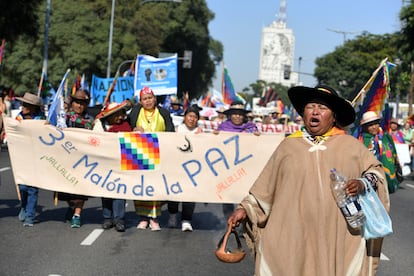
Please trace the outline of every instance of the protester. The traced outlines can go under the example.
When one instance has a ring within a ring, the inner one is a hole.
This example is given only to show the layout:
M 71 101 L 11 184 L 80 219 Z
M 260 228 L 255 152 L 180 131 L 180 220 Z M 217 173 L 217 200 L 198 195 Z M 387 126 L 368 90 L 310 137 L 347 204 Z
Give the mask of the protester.
M 403 144 L 404 142 L 404 134 L 400 129 L 400 125 L 397 118 L 392 118 L 390 121 L 390 127 L 389 132 L 393 139 L 394 143 Z
M 225 108 L 224 106 L 219 107 L 221 108 L 216 109 L 217 117 L 214 118 L 213 121 L 219 124 L 225 121 L 226 119 L 226 115 L 224 114 Z
M 216 130 L 213 131 L 214 134 L 219 134 L 220 131 L 232 132 L 236 132 L 243 133 L 243 132 L 252 133 L 255 135 L 261 135 L 255 123 L 251 122 L 248 122 L 247 118 L 247 114 L 249 111 L 245 109 L 245 107 L 243 103 L 239 101 L 234 101 L 227 110 L 224 111 L 224 113 L 227 117 L 227 120 L 221 123 Z M 223 209 L 223 213 L 226 218 L 234 211 L 234 204 L 230 203 L 226 203 L 222 205 Z
M 74 94 L 70 96 L 70 111 L 66 113 L 66 124 L 68 128 L 78 128 L 93 129 L 93 119 L 87 112 L 87 108 L 89 104 L 90 98 L 89 93 L 84 90 L 77 90 Z M 83 209 L 85 201 L 89 199 L 87 196 L 59 192 L 57 194 L 57 198 L 62 201 L 66 201 L 68 205 L 67 211 L 65 215 L 65 221 L 71 221 L 71 228 L 79 228 L 81 225 L 81 213 Z
M 414 141 L 413 130 L 411 124 L 408 119 L 407 119 L 404 124 L 402 130 L 404 142 L 405 144 L 409 145 L 410 158 L 411 162 L 411 171 L 414 171 L 414 166 L 413 149 Z
M 402 130 L 404 143 L 411 145 L 413 138 L 413 130 L 409 121 L 405 121 Z
M 255 251 L 255 275 L 367 275 L 369 268 L 369 260 L 372 256 L 374 275 L 378 265 L 382 239 L 365 241 L 360 235 L 362 230 L 349 228 L 332 194 L 330 186 L 330 170 L 334 168 L 347 177 L 346 193 L 353 196 L 364 192 L 364 183 L 357 178 L 366 178 L 375 188 L 385 206 L 389 210 L 389 199 L 382 165 L 362 144 L 344 131 L 344 127 L 354 122 L 355 112 L 349 102 L 340 97 L 334 89 L 326 86 L 308 87 L 298 86 L 288 89 L 288 95 L 295 109 L 304 118 L 304 128 L 289 136 L 281 142 L 245 197 L 227 221 L 235 227 L 242 221 L 250 230 L 246 236 L 246 241 Z
M 260 134 L 256 126 L 253 122 L 248 122 L 247 117 L 248 110 L 246 110 L 243 103 L 239 101 L 231 102 L 230 108 L 224 111 L 224 113 L 227 117 L 226 121 L 222 122 L 214 132 L 217 135 L 220 131 L 237 132 L 244 132 L 253 133 L 256 135 L 260 135 Z
M 176 132 L 185 133 L 190 133 L 197 134 L 203 132 L 202 128 L 198 126 L 198 121 L 200 117 L 199 110 L 198 106 L 191 106 L 185 110 L 184 116 L 183 123 L 176 127 Z M 195 202 L 182 202 L 181 223 L 181 228 L 183 232 L 192 232 L 193 228 L 191 222 L 195 207 Z M 169 217 L 168 226 L 171 228 L 175 228 L 177 225 L 177 218 L 179 206 L 179 202 L 170 201 L 168 204 Z
M 130 132 L 132 129 L 126 117 L 126 110 L 130 108 L 129 102 L 125 101 L 119 104 L 115 103 L 109 104 L 105 109 L 96 116 L 93 131 L 121 132 Z M 115 227 L 116 231 L 120 232 L 124 232 L 126 228 L 125 223 L 125 208 L 126 200 L 122 199 L 102 198 L 102 207 L 104 222 L 103 220 L 102 228 L 106 230 Z
M 398 179 L 396 177 L 396 166 L 399 166 L 399 162 L 396 150 L 394 141 L 392 137 L 389 133 L 384 131 L 380 126 L 381 117 L 380 117 L 373 111 L 369 111 L 364 113 L 360 122 L 362 129 L 362 133 L 358 137 L 361 142 L 366 146 L 383 165 L 388 185 L 388 189 L 390 193 L 394 192 L 398 189 L 399 183 Z
M 11 105 L 11 99 L 9 94 L 8 91 L 3 91 L 3 93 L 1 96 L 2 99 L 1 108 L 0 110 L 3 117 L 10 117 L 12 116 L 11 111 L 12 110 Z
M 182 116 L 184 111 L 182 103 L 180 102 L 179 101 L 179 100 L 175 98 L 171 101 L 170 105 L 169 110 L 172 115 L 181 116 Z
M 139 104 L 133 106 L 128 117 L 129 122 L 134 131 L 145 133 L 148 132 L 164 132 L 162 131 L 174 132 L 175 128 L 169 111 L 161 107 L 156 105 L 156 98 L 152 89 L 148 87 L 143 87 L 140 92 L 140 97 Z M 161 208 L 162 202 L 158 201 L 140 201 L 136 200 L 134 203 L 137 215 L 140 217 L 137 227 L 139 229 L 145 229 L 149 226 L 152 231 L 160 231 L 161 229 L 157 219 L 161 214 Z
M 23 184 L 19 184 L 20 199 L 20 211 L 18 215 L 19 220 L 23 222 L 23 226 L 28 227 L 32 227 L 34 224 L 36 213 L 36 209 L 38 200 L 38 196 L 39 188 L 30 186 Z M 23 97 L 16 97 L 16 99 L 22 102 L 22 107 L 21 112 L 17 115 L 16 119 L 20 121 L 23 120 L 41 120 L 46 119 L 41 109 L 42 103 L 41 98 L 33 94 L 26 92 Z
M 303 119 L 299 114 L 297 117 L 296 115 L 294 122 L 296 126 L 301 127 L 304 125 Z

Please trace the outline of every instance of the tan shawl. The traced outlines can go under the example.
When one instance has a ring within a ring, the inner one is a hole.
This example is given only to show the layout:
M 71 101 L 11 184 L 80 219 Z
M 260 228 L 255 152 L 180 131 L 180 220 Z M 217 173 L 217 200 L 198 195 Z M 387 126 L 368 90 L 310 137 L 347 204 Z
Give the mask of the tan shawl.
M 369 260 L 366 250 L 366 241 L 360 237 L 360 232 L 348 228 L 347 224 L 335 202 L 331 193 L 329 175 L 330 169 L 335 168 L 350 179 L 360 177 L 367 172 L 374 172 L 381 180 L 378 189 L 378 195 L 389 211 L 389 199 L 382 166 L 376 159 L 359 141 L 348 135 L 335 135 L 316 145 L 303 138 L 288 138 L 281 143 L 250 190 L 250 195 L 245 198 L 241 204 L 247 211 L 249 223 L 253 230 L 256 259 L 256 275 L 315 275 L 322 276 L 345 275 L 367 275 L 370 268 L 368 264 Z M 381 239 L 376 243 L 375 252 L 369 254 L 379 258 L 381 246 Z M 375 272 L 379 259 L 375 257 L 373 267 Z

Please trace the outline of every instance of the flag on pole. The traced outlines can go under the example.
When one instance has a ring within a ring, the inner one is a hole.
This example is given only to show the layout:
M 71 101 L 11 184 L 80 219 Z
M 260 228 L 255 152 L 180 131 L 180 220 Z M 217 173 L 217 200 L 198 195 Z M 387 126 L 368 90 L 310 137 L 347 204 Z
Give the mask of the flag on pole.
M 89 91 L 89 86 L 87 80 L 86 82 L 85 74 L 82 74 L 80 82 L 80 89 L 83 90 Z
M 381 62 L 379 66 L 374 72 L 371 77 L 352 102 L 356 113 L 356 119 L 353 125 L 349 127 L 350 132 L 354 137 L 358 137 L 361 132 L 360 121 L 364 113 L 368 111 L 373 111 L 382 117 L 381 127 L 385 130 L 387 130 L 389 126 L 390 116 L 390 112 L 388 107 L 388 103 L 390 91 L 389 70 L 396 65 L 389 62 L 388 63 L 387 58 Z
M 240 96 L 236 94 L 230 77 L 227 69 L 223 64 L 222 84 L 222 96 L 224 104 L 230 104 L 235 101 L 239 101 L 244 102 L 244 99 L 240 97 Z
M 259 107 L 260 106 L 266 107 L 268 104 L 269 103 L 277 100 L 278 95 L 276 91 L 272 88 L 271 87 L 267 87 L 263 92 L 261 97 L 258 103 Z
M 44 104 L 44 105 L 48 105 L 53 99 L 56 92 L 48 80 L 47 76 L 45 72 L 42 72 L 41 80 L 40 81 L 38 91 L 38 96 L 41 97 Z
M 70 69 L 68 69 L 63 77 L 63 78 L 54 97 L 53 101 L 49 109 L 47 120 L 50 124 L 58 127 L 62 128 L 66 127 L 65 117 L 64 102 L 64 85 L 67 77 L 70 72 Z
M 2 42 L 0 48 L 0 66 L 2 63 L 3 55 L 5 43 L 5 39 L 2 39 Z
M 183 109 L 184 111 L 187 110 L 187 109 L 190 105 L 190 101 L 188 92 L 187 90 L 184 94 L 183 103 Z
M 165 95 L 165 97 L 162 107 L 168 110 L 169 110 L 169 109 L 171 105 L 172 100 L 171 97 L 175 95 L 173 94 L 171 95 Z
M 81 88 L 81 79 L 82 79 L 81 75 L 77 74 L 79 75 L 76 75 L 72 88 L 72 92 L 71 95 L 74 95 L 76 92 L 77 91 Z

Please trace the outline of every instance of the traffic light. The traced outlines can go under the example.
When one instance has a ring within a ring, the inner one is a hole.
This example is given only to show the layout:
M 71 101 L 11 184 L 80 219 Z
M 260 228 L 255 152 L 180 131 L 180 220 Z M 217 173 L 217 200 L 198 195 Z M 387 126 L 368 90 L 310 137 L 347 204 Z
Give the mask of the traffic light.
M 192 61 L 192 51 L 186 50 L 184 52 L 183 62 L 182 67 L 187 69 L 191 69 Z
M 291 70 L 291 66 L 289 65 L 284 65 L 284 69 L 283 73 L 284 77 L 285 80 L 289 80 L 290 78 Z

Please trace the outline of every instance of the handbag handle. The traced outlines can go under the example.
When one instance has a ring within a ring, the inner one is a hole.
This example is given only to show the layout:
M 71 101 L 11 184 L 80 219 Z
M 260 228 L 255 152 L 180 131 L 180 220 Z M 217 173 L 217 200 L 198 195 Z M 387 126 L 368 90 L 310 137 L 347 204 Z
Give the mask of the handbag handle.
M 220 240 L 217 246 L 216 253 L 215 251 L 216 256 L 220 261 L 228 263 L 235 263 L 239 262 L 244 258 L 246 254 L 242 247 L 242 245 L 239 237 L 236 231 L 232 225 L 233 224 L 229 223 L 227 229 L 227 230 Z M 228 240 L 230 237 L 232 233 L 235 237 L 237 244 L 237 249 L 233 250 L 234 251 L 229 250 L 226 250 Z

